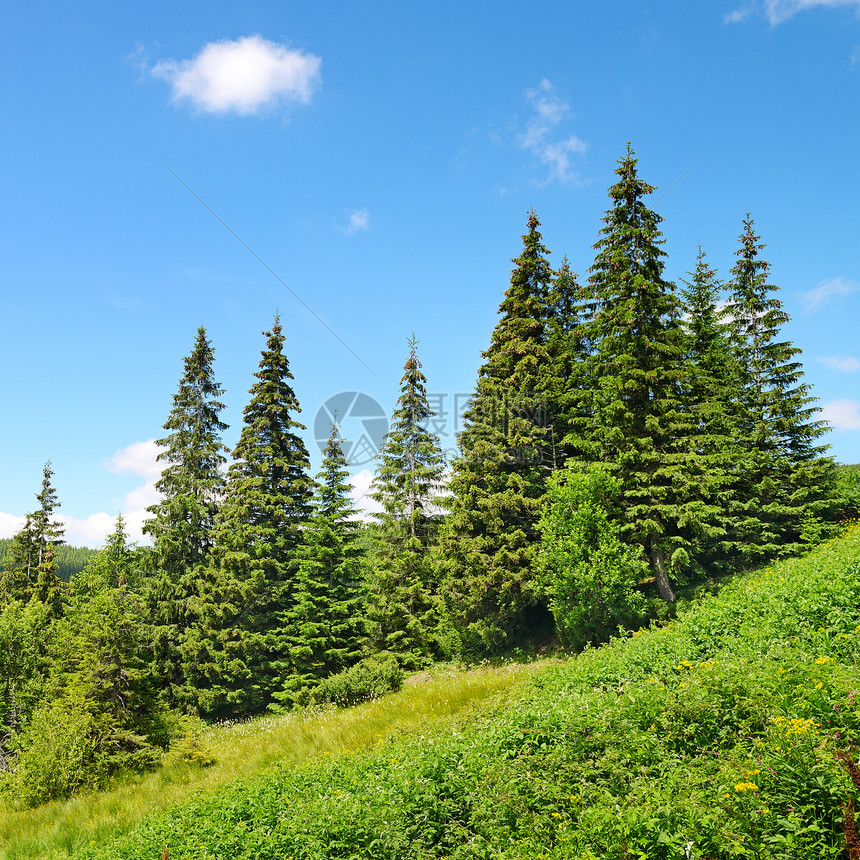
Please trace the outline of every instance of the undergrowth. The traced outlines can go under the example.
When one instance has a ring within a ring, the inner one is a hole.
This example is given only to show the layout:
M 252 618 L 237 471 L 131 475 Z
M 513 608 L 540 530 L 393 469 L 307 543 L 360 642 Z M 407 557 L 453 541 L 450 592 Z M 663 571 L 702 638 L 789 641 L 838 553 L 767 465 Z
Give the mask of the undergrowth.
M 336 735 L 304 757 L 286 756 L 225 785 L 148 816 L 118 840 L 93 835 L 74 855 L 94 860 L 222 860 L 310 860 L 314 858 L 500 858 L 581 858 L 585 860 L 727 860 L 732 857 L 789 860 L 847 857 L 845 836 L 860 789 L 849 773 L 859 754 L 860 526 L 809 554 L 728 582 L 717 597 L 709 597 L 670 623 L 624 636 L 563 663 L 545 663 L 519 670 L 521 681 L 507 694 L 462 719 L 429 721 L 420 716 L 409 731 L 385 733 L 370 726 L 362 737 L 377 736 L 372 748 Z M 363 727 L 371 712 L 359 709 L 317 718 L 334 720 L 354 714 Z M 448 677 L 444 689 L 453 694 L 461 680 Z M 420 687 L 399 692 L 403 703 Z

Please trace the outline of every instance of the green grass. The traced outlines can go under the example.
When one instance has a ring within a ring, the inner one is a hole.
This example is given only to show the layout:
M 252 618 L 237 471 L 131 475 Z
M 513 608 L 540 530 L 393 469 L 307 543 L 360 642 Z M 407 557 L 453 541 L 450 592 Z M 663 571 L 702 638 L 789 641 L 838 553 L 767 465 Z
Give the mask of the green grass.
M 237 780 L 263 773 L 274 764 L 293 767 L 316 757 L 357 750 L 374 744 L 394 732 L 403 732 L 469 711 L 483 700 L 510 686 L 534 667 L 513 665 L 499 668 L 486 667 L 462 673 L 446 667 L 411 678 L 401 692 L 345 711 L 299 712 L 276 717 L 268 716 L 244 723 L 218 725 L 207 730 L 201 740 L 205 749 L 216 761 L 211 767 L 199 768 L 166 758 L 164 766 L 153 774 L 120 781 L 112 791 L 88 795 L 26 811 L 0 811 L 0 856 L 3 860 L 46 859 L 72 856 L 87 846 L 113 840 L 138 823 L 144 815 L 182 803 L 192 797 L 201 798 Z
M 60 857 L 64 838 L 72 856 L 101 860 L 249 860 L 331 858 L 500 858 L 570 858 L 622 860 L 725 860 L 738 857 L 783 860 L 844 858 L 843 806 L 858 793 L 837 755 L 856 758 L 860 731 L 860 527 L 809 554 L 727 582 L 719 596 L 706 598 L 671 623 L 626 636 L 569 660 L 435 678 L 372 704 L 346 712 L 291 717 L 213 731 L 211 742 L 220 763 L 208 771 L 167 770 L 113 793 L 1 821 L 9 857 Z M 31 829 L 19 839 L 9 837 L 14 823 Z M 76 829 L 64 837 L 62 821 L 72 819 Z

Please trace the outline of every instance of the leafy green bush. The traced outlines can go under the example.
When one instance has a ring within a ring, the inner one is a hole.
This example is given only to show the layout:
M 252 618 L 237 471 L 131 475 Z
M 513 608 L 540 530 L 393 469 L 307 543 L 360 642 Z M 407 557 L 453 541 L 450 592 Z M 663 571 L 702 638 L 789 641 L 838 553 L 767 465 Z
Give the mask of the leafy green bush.
M 570 466 L 550 478 L 546 499 L 539 524 L 542 539 L 538 563 L 558 634 L 564 644 L 579 648 L 586 644 L 604 641 L 621 626 L 627 626 L 641 620 L 645 605 L 643 595 L 636 590 L 637 581 L 646 575 L 647 567 L 640 550 L 621 541 L 613 503 L 619 492 L 618 482 L 598 463 L 582 467 Z
M 91 715 L 67 700 L 57 700 L 36 709 L 28 726 L 14 741 L 20 751 L 12 769 L 3 773 L 0 779 L 0 787 L 17 808 L 30 808 L 55 799 L 69 797 L 75 790 L 96 784 L 92 766 L 97 744 Z
M 331 703 L 345 707 L 369 700 L 400 689 L 403 681 L 403 672 L 393 655 L 367 657 L 349 669 L 325 679 L 314 689 L 311 697 L 314 704 Z

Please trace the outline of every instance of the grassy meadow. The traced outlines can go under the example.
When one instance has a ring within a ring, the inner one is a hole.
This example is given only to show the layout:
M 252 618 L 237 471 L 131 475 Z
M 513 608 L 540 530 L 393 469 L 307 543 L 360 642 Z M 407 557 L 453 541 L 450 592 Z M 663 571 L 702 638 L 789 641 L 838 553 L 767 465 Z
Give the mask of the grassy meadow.
M 571 659 L 457 672 L 446 668 L 415 679 L 399 693 L 346 711 L 305 712 L 206 730 L 198 741 L 215 762 L 207 768 L 169 758 L 157 773 L 120 784 L 114 790 L 27 812 L 0 813 L 0 858 L 81 857 L 90 860 L 279 860 L 321 858 L 549 858 L 682 860 L 851 858 L 853 803 L 860 793 L 857 743 L 860 738 L 860 525 L 812 552 L 727 581 L 719 594 L 685 608 L 674 621 L 620 638 Z

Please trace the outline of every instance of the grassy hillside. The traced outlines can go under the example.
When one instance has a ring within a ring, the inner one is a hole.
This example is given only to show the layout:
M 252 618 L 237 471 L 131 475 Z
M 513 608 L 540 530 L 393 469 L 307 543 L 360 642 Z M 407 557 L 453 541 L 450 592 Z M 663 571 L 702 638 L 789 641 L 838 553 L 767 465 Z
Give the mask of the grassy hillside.
M 220 764 L 202 771 L 172 765 L 133 788 L 0 820 L 7 857 L 51 857 L 64 842 L 70 855 L 101 860 L 319 858 L 699 858 L 844 858 L 852 820 L 851 804 L 860 791 L 858 759 L 860 678 L 860 526 L 808 555 L 737 579 L 669 625 L 636 633 L 568 661 L 535 665 L 512 672 L 487 671 L 412 685 L 396 696 L 346 713 L 309 714 L 216 731 L 210 740 Z M 248 752 L 242 744 L 267 734 L 278 740 L 269 753 Z M 136 823 L 135 797 L 145 806 L 161 806 Z

